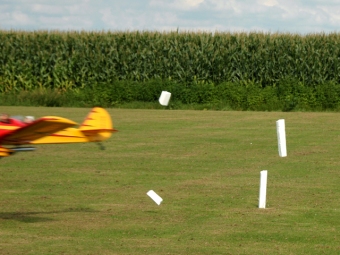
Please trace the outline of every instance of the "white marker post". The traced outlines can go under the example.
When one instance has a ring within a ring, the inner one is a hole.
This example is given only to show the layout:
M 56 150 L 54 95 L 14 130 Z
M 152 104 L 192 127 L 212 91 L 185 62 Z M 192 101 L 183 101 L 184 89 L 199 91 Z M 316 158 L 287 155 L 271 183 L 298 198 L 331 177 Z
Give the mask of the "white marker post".
M 152 190 L 151 190 L 147 192 L 147 194 L 156 204 L 160 205 L 163 200 L 161 197 Z
M 159 103 L 164 106 L 167 106 L 169 102 L 171 97 L 171 93 L 166 91 L 162 91 L 161 95 L 159 99 Z
M 259 208 L 266 208 L 266 199 L 267 181 L 267 170 L 264 170 L 260 172 L 260 184 L 259 201 Z
M 277 130 L 278 148 L 279 156 L 282 157 L 286 157 L 287 155 L 286 139 L 285 124 L 285 120 L 283 119 L 279 119 L 276 123 Z

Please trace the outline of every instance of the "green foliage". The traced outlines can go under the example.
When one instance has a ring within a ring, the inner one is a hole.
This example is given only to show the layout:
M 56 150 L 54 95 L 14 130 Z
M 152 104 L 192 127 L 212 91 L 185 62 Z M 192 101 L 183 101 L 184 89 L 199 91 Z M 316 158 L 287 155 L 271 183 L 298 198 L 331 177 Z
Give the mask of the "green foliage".
M 27 91 L 23 90 L 16 93 L 12 92 L 6 93 L 0 96 L 0 105 L 19 106 L 38 106 L 55 107 L 59 107 L 67 105 L 68 98 L 67 98 L 66 94 L 62 94 L 57 90 L 40 88 L 31 91 Z
M 32 32 L 10 31 L 0 31 L 0 92 L 6 92 L 12 90 L 31 90 L 39 86 L 61 90 L 81 88 L 104 82 L 112 82 L 116 80 L 125 80 L 141 82 L 157 79 L 169 80 L 184 84 L 204 84 L 209 83 L 218 84 L 226 82 L 241 82 L 250 80 L 264 87 L 273 85 L 288 77 L 298 80 L 309 87 L 331 81 L 340 83 L 340 33 L 303 35 L 284 33 L 241 33 L 219 32 L 214 33 L 200 32 L 141 32 L 137 31 L 117 32 L 80 32 L 36 31 Z
M 302 35 L 285 33 L 249 33 L 165 32 L 134 31 L 120 32 L 80 32 L 36 31 L 32 32 L 16 31 L 0 31 L 0 96 L 3 103 L 12 105 L 81 106 L 100 105 L 106 107 L 114 107 L 135 102 L 156 102 L 162 90 L 171 91 L 172 96 L 170 108 L 175 109 L 189 105 L 206 109 L 265 110 L 269 111 L 276 110 L 290 111 L 297 110 L 338 110 L 340 98 L 340 33 Z
M 99 83 L 86 87 L 83 91 L 84 97 L 84 101 L 91 104 L 111 107 L 118 103 L 132 101 L 135 97 L 133 93 L 136 93 L 132 89 L 131 83 L 124 81 L 120 82 L 114 82 L 111 84 Z M 83 94 L 80 91 L 79 94 Z
M 333 109 L 339 109 L 340 105 L 340 84 L 338 84 L 332 81 L 328 82 L 324 84 L 316 86 L 315 91 L 315 101 L 319 103 L 320 104 L 322 109 L 332 110 Z
M 81 89 L 69 90 L 64 92 L 56 89 L 46 89 L 42 88 L 29 91 L 24 90 L 17 92 L 11 92 L 0 94 L 0 104 L 5 105 L 59 106 L 80 107 L 90 107 L 94 106 L 111 107 L 123 107 L 132 108 L 133 104 L 137 108 L 164 108 L 159 106 L 158 99 L 162 91 L 166 90 L 171 92 L 171 98 L 168 109 L 201 109 L 224 110 L 279 111 L 319 111 L 332 110 L 338 111 L 340 108 L 340 85 L 334 82 L 328 82 L 322 85 L 311 87 L 307 86 L 303 83 L 292 78 L 287 78 L 282 80 L 274 86 L 263 88 L 260 84 L 250 80 L 241 82 L 225 82 L 217 85 L 203 82 L 186 85 L 167 80 L 163 81 L 158 79 L 141 82 L 131 81 L 120 81 L 116 80 L 109 84 L 104 82 L 91 85 Z

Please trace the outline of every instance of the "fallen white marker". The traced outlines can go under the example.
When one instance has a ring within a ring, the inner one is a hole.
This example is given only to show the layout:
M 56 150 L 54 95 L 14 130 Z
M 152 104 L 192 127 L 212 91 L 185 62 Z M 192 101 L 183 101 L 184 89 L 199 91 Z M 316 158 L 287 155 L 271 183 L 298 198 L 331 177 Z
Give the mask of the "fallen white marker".
M 266 208 L 266 198 L 267 180 L 267 170 L 264 170 L 260 172 L 260 184 L 259 201 L 259 208 Z
M 171 93 L 166 91 L 162 91 L 161 95 L 159 99 L 159 103 L 164 106 L 167 106 L 169 102 L 171 97 Z
M 283 119 L 279 119 L 276 123 L 277 130 L 278 148 L 279 156 L 282 157 L 286 157 L 287 155 L 286 139 L 285 124 L 285 120 Z
M 153 198 L 153 200 L 156 204 L 160 205 L 163 200 L 161 197 L 152 190 L 151 190 L 147 192 L 147 194 L 152 200 Z

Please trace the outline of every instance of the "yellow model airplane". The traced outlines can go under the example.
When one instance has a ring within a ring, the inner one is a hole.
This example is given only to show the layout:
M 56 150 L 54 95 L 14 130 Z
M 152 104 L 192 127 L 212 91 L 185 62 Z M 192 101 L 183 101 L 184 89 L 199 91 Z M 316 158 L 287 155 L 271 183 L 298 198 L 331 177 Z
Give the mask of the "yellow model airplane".
M 0 120 L 0 157 L 6 157 L 17 151 L 28 151 L 36 149 L 32 147 L 19 147 L 23 145 L 50 144 L 67 143 L 101 142 L 107 140 L 115 130 L 112 125 L 111 118 L 107 111 L 104 109 L 99 107 L 95 107 L 89 113 L 82 124 L 77 128 L 73 127 L 77 125 L 77 123 L 71 120 L 65 118 L 54 116 L 49 116 L 43 117 L 29 123 L 25 123 L 15 118 L 3 117 Z M 6 147 L 2 147 L 2 145 L 16 146 L 10 148 Z

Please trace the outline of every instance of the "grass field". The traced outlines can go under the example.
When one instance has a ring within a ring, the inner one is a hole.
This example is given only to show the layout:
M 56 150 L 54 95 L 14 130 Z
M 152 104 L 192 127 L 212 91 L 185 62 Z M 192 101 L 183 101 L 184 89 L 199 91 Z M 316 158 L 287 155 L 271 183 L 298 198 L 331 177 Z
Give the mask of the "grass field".
M 340 254 L 340 122 L 339 113 L 192 111 L 109 109 L 117 131 L 105 144 L 106 150 L 102 150 L 95 144 L 42 145 L 34 152 L 19 153 L 0 160 L 0 254 L 192 254 Z M 0 112 L 7 112 L 13 115 L 33 115 L 37 117 L 47 115 L 63 116 L 79 122 L 83 120 L 89 109 L 67 108 L 0 107 Z M 286 120 L 288 158 L 280 158 L 278 154 L 275 121 L 282 118 Z M 260 170 L 268 170 L 267 209 L 258 209 Z M 165 200 L 159 207 L 146 194 L 151 188 Z

